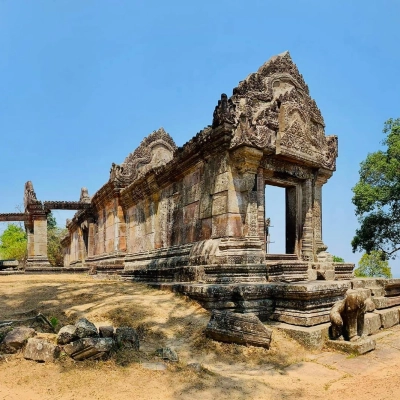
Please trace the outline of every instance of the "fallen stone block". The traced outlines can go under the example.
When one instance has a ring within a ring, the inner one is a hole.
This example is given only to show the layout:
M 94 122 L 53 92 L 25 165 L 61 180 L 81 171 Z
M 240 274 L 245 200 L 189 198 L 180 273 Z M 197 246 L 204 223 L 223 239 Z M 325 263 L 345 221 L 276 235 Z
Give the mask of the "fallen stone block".
M 107 338 L 105 337 L 112 338 L 113 338 L 114 334 L 114 327 L 112 326 L 102 326 L 100 327 L 99 328 L 99 336 L 102 337 Z
M 34 329 L 26 327 L 15 327 L 12 331 L 8 332 L 1 343 L 0 348 L 2 352 L 11 354 L 15 353 L 25 345 L 28 339 L 36 335 L 36 333 Z
M 245 314 L 240 314 L 227 311 L 221 311 L 213 310 L 210 320 L 205 331 L 207 336 L 215 340 L 231 343 L 235 343 L 245 345 L 250 345 L 269 348 L 272 335 L 272 330 L 268 329 L 259 319 L 258 317 L 251 313 Z
M 85 318 L 82 318 L 77 321 L 75 325 L 76 327 L 76 334 L 79 338 L 98 337 L 98 332 L 96 326 Z
M 74 325 L 67 325 L 63 327 L 62 327 L 58 333 L 57 342 L 60 345 L 64 345 L 76 340 L 80 338 L 79 337 L 77 333 L 77 327 Z
M 57 346 L 42 339 L 33 338 L 29 338 L 23 354 L 24 358 L 40 362 L 53 362 L 59 357 L 60 353 L 60 348 Z
M 70 343 L 64 346 L 64 352 L 75 360 L 95 359 L 104 357 L 108 354 L 113 347 L 114 341 L 110 338 L 83 338 L 76 341 Z
M 366 335 L 372 335 L 378 332 L 381 327 L 381 316 L 375 313 L 366 313 L 364 317 L 364 325 L 363 334 Z
M 399 324 L 399 310 L 396 306 L 396 308 L 385 309 L 381 310 L 376 310 L 373 312 L 377 314 L 380 316 L 382 328 L 386 329 L 398 324 Z
M 375 349 L 376 345 L 375 339 L 367 338 L 362 338 L 353 342 L 341 340 L 327 340 L 326 345 L 330 348 L 347 353 L 352 354 L 359 355 L 364 354 Z
M 115 340 L 118 347 L 119 348 L 130 348 L 135 350 L 139 350 L 139 338 L 137 333 L 134 328 L 128 327 L 120 327 L 116 329 L 115 336 Z
M 164 360 L 167 360 L 173 362 L 178 362 L 179 360 L 179 358 L 176 352 L 172 349 L 168 347 L 164 347 L 166 348 L 161 348 L 156 350 L 156 354 Z

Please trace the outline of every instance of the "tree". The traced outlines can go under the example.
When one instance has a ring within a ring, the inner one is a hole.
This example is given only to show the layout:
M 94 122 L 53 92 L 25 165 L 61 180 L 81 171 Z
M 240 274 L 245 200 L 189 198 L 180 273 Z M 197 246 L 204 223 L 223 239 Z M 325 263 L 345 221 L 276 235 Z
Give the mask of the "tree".
M 361 258 L 358 264 L 358 268 L 354 272 L 355 276 L 360 277 L 372 277 L 391 278 L 392 276 L 391 269 L 386 258 L 385 254 L 379 251 L 374 250 L 369 254 L 365 253 Z
M 23 228 L 14 224 L 9 224 L 5 231 L 0 235 L 0 258 L 7 259 L 15 259 L 19 261 L 25 261 L 27 253 L 27 239 L 26 234 Z
M 370 254 L 373 250 L 380 251 L 385 259 L 394 258 L 400 247 L 400 118 L 385 121 L 383 132 L 386 136 L 382 143 L 386 148 L 370 154 L 361 164 L 359 173 L 360 179 L 353 189 L 354 195 L 352 200 L 356 208 L 356 214 L 359 220 L 360 228 L 356 230 L 356 234 L 352 241 L 353 252 L 363 250 Z
M 61 243 L 62 238 L 66 235 L 67 231 L 66 229 L 60 229 L 57 225 L 56 219 L 51 212 L 47 216 L 47 235 L 48 245 L 47 249 L 48 255 L 48 260 L 52 266 L 61 267 L 63 266 L 63 255 Z
M 345 263 L 345 260 L 341 257 L 333 255 L 333 262 L 344 263 Z

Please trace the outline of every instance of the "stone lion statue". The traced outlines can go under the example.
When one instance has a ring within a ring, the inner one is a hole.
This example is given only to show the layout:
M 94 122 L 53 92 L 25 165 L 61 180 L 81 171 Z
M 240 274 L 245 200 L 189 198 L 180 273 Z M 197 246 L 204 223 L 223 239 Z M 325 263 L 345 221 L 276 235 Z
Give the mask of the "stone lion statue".
M 372 311 L 375 309 L 375 305 L 369 296 L 367 290 L 348 290 L 344 299 L 339 301 L 334 304 L 330 312 L 330 319 L 331 323 L 330 334 L 332 340 L 341 340 L 354 341 L 358 339 L 363 335 L 364 323 L 364 316 L 367 311 Z

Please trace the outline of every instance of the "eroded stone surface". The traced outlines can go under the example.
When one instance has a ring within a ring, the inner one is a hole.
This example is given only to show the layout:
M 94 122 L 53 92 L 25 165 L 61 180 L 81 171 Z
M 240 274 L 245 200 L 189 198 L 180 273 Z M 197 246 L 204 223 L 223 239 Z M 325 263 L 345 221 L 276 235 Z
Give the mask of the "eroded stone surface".
M 58 333 L 57 339 L 57 343 L 60 345 L 64 345 L 69 343 L 75 340 L 79 339 L 79 337 L 77 333 L 77 327 L 74 325 L 67 325 L 63 327 L 62 327 Z
M 376 345 L 375 339 L 367 338 L 362 338 L 353 342 L 341 340 L 328 340 L 326 343 L 327 346 L 333 349 L 345 352 L 347 353 L 359 355 L 364 354 L 375 349 Z
M 220 341 L 231 343 L 236 343 L 244 345 L 251 345 L 261 347 L 269 348 L 272 335 L 272 330 L 263 325 L 261 321 L 253 314 L 240 314 L 227 311 L 218 311 L 214 310 L 212 314 L 209 322 L 205 331 L 206 335 L 211 338 Z
M 16 327 L 11 331 L 7 333 L 0 345 L 0 350 L 5 353 L 15 353 L 23 347 L 26 343 L 28 339 L 36 335 L 36 333 L 34 329 L 26 327 Z
M 89 321 L 85 318 L 82 318 L 77 321 L 75 325 L 76 329 L 75 334 L 80 338 L 94 337 L 98 337 L 98 333 L 97 328 L 93 323 Z
M 60 348 L 57 346 L 43 339 L 29 338 L 25 347 L 23 355 L 25 359 L 29 359 L 34 361 L 43 362 L 53 362 L 59 357 L 60 353 Z
M 65 345 L 63 349 L 69 356 L 76 360 L 94 359 L 101 358 L 107 355 L 113 347 L 114 341 L 110 338 L 98 338 L 92 337 L 90 338 L 83 338 Z

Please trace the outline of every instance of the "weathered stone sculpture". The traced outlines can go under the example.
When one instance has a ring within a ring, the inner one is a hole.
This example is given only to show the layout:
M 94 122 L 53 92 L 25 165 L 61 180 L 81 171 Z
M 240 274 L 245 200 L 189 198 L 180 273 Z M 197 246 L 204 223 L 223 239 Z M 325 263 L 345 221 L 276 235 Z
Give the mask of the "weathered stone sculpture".
M 255 315 L 250 313 L 246 314 L 233 313 L 228 311 L 220 311 L 214 310 L 205 332 L 208 337 L 220 341 L 245 345 L 252 345 L 269 349 L 272 335 L 272 331 L 262 324 L 262 323 Z
M 364 324 L 364 318 L 366 311 L 371 311 L 375 309 L 375 305 L 374 304 L 368 295 L 368 290 L 362 289 L 357 290 L 348 290 L 344 299 L 335 303 L 330 312 L 331 328 L 331 337 L 335 340 L 340 340 L 355 341 L 361 338 L 363 334 Z

